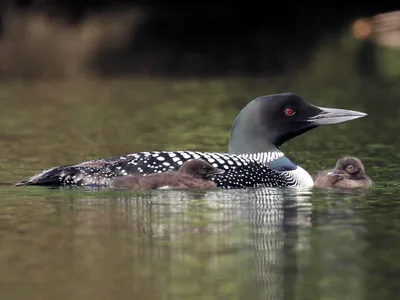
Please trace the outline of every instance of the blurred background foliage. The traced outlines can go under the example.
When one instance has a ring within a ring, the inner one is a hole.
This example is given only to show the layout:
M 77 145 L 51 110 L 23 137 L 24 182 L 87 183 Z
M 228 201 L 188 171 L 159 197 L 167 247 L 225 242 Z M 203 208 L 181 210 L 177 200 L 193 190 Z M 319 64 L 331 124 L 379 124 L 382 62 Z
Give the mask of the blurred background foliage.
M 399 15 L 395 13 L 385 14 L 398 7 L 387 1 L 381 1 L 367 5 L 357 3 L 317 2 L 309 4 L 302 2 L 212 1 L 184 1 L 178 2 L 151 0 L 132 1 L 90 0 L 81 1 L 41 0 L 2 0 L 0 6 L 0 74 L 2 78 L 22 78 L 34 79 L 87 76 L 127 76 L 132 75 L 181 76 L 222 76 L 287 75 L 306 68 L 315 61 L 319 66 L 314 66 L 317 78 L 324 72 L 336 77 L 342 70 L 338 66 L 349 63 L 362 74 L 372 75 L 378 72 L 376 65 L 382 51 L 386 52 L 382 59 L 387 75 L 397 75 L 399 71 Z M 377 44 L 382 45 L 391 50 L 376 49 Z M 343 36 L 352 37 L 343 43 Z M 320 64 L 322 59 L 327 65 Z

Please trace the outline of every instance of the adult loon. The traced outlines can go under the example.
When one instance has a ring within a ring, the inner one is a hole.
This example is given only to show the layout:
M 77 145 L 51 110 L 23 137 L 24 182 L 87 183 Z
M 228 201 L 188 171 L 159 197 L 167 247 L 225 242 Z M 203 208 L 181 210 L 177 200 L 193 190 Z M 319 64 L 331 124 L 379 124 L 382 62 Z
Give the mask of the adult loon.
M 338 187 L 351 188 L 370 187 L 372 184 L 372 180 L 366 175 L 364 166 L 362 162 L 358 158 L 354 157 L 345 157 L 338 160 L 333 170 L 328 170 L 319 172 L 313 176 L 315 187 Z
M 127 175 L 146 175 L 152 173 L 176 170 L 186 161 L 190 159 L 201 159 L 211 163 L 215 168 L 225 169 L 225 174 L 215 175 L 212 179 L 219 188 L 272 187 L 305 186 L 313 186 L 313 181 L 310 175 L 306 171 L 289 160 L 279 148 L 283 143 L 316 127 L 340 123 L 366 116 L 365 113 L 349 110 L 318 107 L 307 102 L 297 95 L 292 93 L 284 93 L 264 96 L 254 99 L 244 107 L 234 121 L 229 141 L 229 153 L 217 153 L 190 151 L 163 151 L 141 152 L 105 159 L 92 160 L 73 165 L 61 166 L 45 170 L 16 185 L 51 185 L 72 186 L 76 185 L 85 186 L 106 186 L 116 178 Z
M 209 179 L 218 174 L 223 174 L 224 170 L 215 168 L 209 163 L 205 161 L 197 159 L 185 161 L 179 169 L 179 171 L 175 171 L 159 173 L 153 173 L 146 176 L 137 176 L 133 175 L 123 176 L 114 180 L 110 185 L 111 188 L 124 189 L 139 189 L 143 190 L 156 189 L 177 188 L 182 189 L 207 189 L 216 188 L 216 183 Z

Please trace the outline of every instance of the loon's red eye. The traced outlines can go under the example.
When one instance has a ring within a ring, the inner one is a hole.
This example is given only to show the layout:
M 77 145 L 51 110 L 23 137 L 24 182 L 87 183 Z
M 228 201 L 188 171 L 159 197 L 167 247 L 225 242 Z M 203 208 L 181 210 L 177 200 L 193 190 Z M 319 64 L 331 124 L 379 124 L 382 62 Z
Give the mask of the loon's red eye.
M 294 109 L 290 108 L 286 108 L 284 111 L 287 116 L 292 116 L 296 113 Z

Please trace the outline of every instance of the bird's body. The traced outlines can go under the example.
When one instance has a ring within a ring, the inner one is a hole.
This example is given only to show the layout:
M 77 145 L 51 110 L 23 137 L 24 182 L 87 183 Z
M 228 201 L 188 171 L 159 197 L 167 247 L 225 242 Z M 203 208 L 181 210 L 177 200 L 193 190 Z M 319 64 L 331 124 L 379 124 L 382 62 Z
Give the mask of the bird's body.
M 184 162 L 193 159 L 201 159 L 209 163 L 216 168 L 223 169 L 226 173 L 214 175 L 210 180 L 214 181 L 217 187 L 230 189 L 237 188 L 270 186 L 268 187 L 285 187 L 301 183 L 306 179 L 312 186 L 312 179 L 306 171 L 297 166 L 293 169 L 293 163 L 288 165 L 286 171 L 275 170 L 270 168 L 263 162 L 244 155 L 187 151 L 155 151 L 151 152 L 141 152 L 105 160 L 94 160 L 76 165 L 53 168 L 42 172 L 32 177 L 29 182 L 22 182 L 21 185 L 34 185 L 38 182 L 42 185 L 54 185 L 54 182 L 58 182 L 64 186 L 107 186 L 117 179 L 129 175 L 139 176 L 152 174 L 154 173 L 159 174 L 170 171 L 177 171 Z

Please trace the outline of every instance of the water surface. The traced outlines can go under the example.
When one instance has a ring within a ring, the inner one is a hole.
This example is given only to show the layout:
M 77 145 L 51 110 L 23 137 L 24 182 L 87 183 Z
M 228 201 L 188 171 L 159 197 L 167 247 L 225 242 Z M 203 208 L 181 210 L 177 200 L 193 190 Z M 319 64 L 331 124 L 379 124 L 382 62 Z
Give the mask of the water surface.
M 0 86 L 0 293 L 1 299 L 305 299 L 398 299 L 400 276 L 400 222 L 398 164 L 400 94 L 394 84 L 361 82 L 317 86 L 304 85 L 302 81 L 285 83 L 243 78 L 224 80 L 144 80 L 134 79 L 23 83 L 8 83 Z M 375 184 L 371 189 L 353 192 L 317 189 L 254 189 L 231 191 L 156 191 L 143 193 L 33 187 L 13 187 L 12 183 L 22 180 L 43 169 L 95 158 L 116 156 L 138 151 L 173 150 L 226 151 L 231 124 L 239 110 L 254 97 L 282 91 L 294 91 L 316 105 L 359 110 L 368 113 L 368 117 L 339 125 L 316 129 L 284 145 L 283 149 L 288 156 L 310 172 L 331 167 L 339 157 L 354 155 L 362 159 Z

